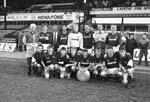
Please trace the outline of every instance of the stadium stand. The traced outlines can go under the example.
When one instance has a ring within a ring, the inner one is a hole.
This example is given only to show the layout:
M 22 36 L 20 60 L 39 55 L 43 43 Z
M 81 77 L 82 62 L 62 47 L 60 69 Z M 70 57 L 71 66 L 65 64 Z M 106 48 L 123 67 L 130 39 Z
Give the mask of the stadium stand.
M 149 1 L 150 3 L 150 0 L 89 0 L 89 4 L 92 9 L 92 7 L 96 8 L 111 7 L 132 7 L 135 6 L 133 7 L 138 6 L 149 6 L 150 5 Z

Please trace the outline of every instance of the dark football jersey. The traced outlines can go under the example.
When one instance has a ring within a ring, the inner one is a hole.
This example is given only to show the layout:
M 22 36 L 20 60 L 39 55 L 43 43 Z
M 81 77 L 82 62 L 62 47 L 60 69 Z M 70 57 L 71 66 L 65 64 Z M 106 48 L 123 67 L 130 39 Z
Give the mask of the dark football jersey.
M 132 60 L 132 57 L 130 53 L 126 53 L 124 57 L 120 57 L 120 62 L 123 67 L 127 68 L 131 68 L 133 66 L 128 65 L 129 61 Z
M 87 32 L 89 33 L 84 32 L 83 35 L 83 48 L 91 49 L 93 45 L 93 38 L 92 34 L 94 33 L 90 32 Z
M 108 33 L 108 36 L 106 38 L 106 44 L 108 44 L 110 46 L 116 46 L 120 44 L 121 40 L 121 35 L 119 33 L 111 34 L 113 33 Z
M 92 62 L 94 63 L 98 63 L 96 64 L 100 63 L 99 64 L 104 62 L 104 56 L 101 55 L 100 57 L 96 57 L 96 56 L 95 54 L 92 58 Z
M 77 54 L 74 56 L 73 57 L 70 53 L 69 56 L 69 63 L 71 64 L 75 62 L 78 62 L 79 57 L 78 59 L 79 56 Z
M 42 59 L 45 65 L 46 66 L 50 66 L 48 65 L 55 64 L 56 63 L 55 58 L 56 58 L 56 54 L 54 53 L 51 55 L 47 53 L 49 52 L 46 52 L 43 56 L 43 58 Z
M 43 33 L 45 32 L 40 32 L 39 37 L 39 42 L 46 44 L 49 43 L 49 37 L 50 33 L 49 32 Z
M 68 55 L 62 56 L 61 56 L 59 52 L 56 57 L 56 61 L 58 65 L 63 66 L 64 66 L 69 63 L 69 56 Z M 64 62 L 62 64 L 58 63 L 60 62 Z
M 69 34 L 61 34 L 60 39 L 60 44 L 63 45 L 67 45 L 68 35 Z
M 108 69 L 111 68 L 119 68 L 119 59 L 120 61 L 119 53 L 117 52 L 112 55 L 114 56 L 109 57 L 108 55 L 104 58 L 105 60 L 106 66 Z
M 91 59 L 92 59 L 90 55 L 88 55 L 85 59 L 82 54 L 79 59 L 80 65 L 86 67 L 88 67 L 90 64 L 91 63 Z
M 37 63 L 41 64 L 42 59 L 43 55 L 43 52 L 40 52 L 36 51 L 33 56 L 35 59 Z

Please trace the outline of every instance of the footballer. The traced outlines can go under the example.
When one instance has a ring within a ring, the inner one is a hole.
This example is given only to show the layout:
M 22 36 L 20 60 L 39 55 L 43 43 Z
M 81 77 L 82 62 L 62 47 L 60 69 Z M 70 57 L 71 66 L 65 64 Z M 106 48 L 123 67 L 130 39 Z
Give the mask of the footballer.
M 41 61 L 42 61 L 43 49 L 43 45 L 39 44 L 37 48 L 37 50 L 33 55 L 32 60 L 32 64 L 31 65 L 33 69 L 35 75 L 38 76 L 42 76 L 43 71 L 43 67 Z
M 107 51 L 104 57 L 105 62 L 106 66 L 106 68 L 102 70 L 101 75 L 101 76 L 104 80 L 106 77 L 106 79 L 111 76 L 116 76 L 116 77 L 118 81 L 118 78 L 122 77 L 122 73 L 119 68 L 119 53 L 118 52 L 114 52 L 112 47 L 110 45 L 108 48 L 107 46 Z
M 83 48 L 88 49 L 88 53 L 92 54 L 93 53 L 94 43 L 93 45 L 94 40 L 93 37 L 93 33 L 90 29 L 90 25 L 86 24 L 84 27 L 85 32 L 84 30 L 83 35 Z
M 119 48 L 120 60 L 120 68 L 122 69 L 123 73 L 123 81 L 122 79 L 123 85 L 124 83 L 127 88 L 131 78 L 132 80 L 133 78 L 133 74 L 134 70 L 133 66 L 134 68 L 133 61 L 131 54 L 127 52 L 126 51 L 125 47 L 121 47 Z
M 106 38 L 106 43 L 108 46 L 112 46 L 114 51 L 117 52 L 115 51 L 119 51 L 119 49 L 121 42 L 121 34 L 119 33 L 117 33 L 117 26 L 115 25 L 111 25 L 111 33 L 108 33 L 107 37 Z
M 76 73 L 78 69 L 77 70 L 78 60 L 79 55 L 77 53 L 77 48 L 73 48 L 75 47 L 71 48 L 71 50 L 69 54 L 68 53 L 69 57 L 69 63 L 67 67 L 69 77 L 68 75 L 68 77 L 69 79 L 71 74 L 72 77 L 75 77 Z
M 49 43 L 49 39 L 50 33 L 48 31 L 48 25 L 47 24 L 43 24 L 42 28 L 42 32 L 39 33 L 39 42 L 43 43 L 41 44 L 45 44 Z
M 49 78 L 53 75 L 55 70 L 54 66 L 56 62 L 55 61 L 56 52 L 55 54 L 54 49 L 53 45 L 49 45 L 47 48 L 47 52 L 43 54 L 42 63 L 42 64 L 44 68 L 44 74 L 45 78 Z
M 79 70 L 86 70 L 91 71 L 92 66 L 91 59 L 92 59 L 90 54 L 88 54 L 88 50 L 87 49 L 83 49 L 82 52 L 82 56 L 81 54 L 79 58 L 79 62 L 78 66 Z
M 93 57 L 92 58 L 92 65 L 94 77 L 95 75 L 96 77 L 100 76 L 100 74 L 103 68 L 104 70 L 105 66 L 104 56 L 101 52 L 101 49 L 100 48 L 96 48 L 95 51 L 95 53 Z
M 67 75 L 68 78 L 68 74 L 66 69 L 66 65 L 67 65 L 69 61 L 69 57 L 67 53 L 67 49 L 64 47 L 63 47 L 59 50 L 61 51 L 57 54 L 56 58 L 56 62 L 55 67 L 58 71 L 59 69 L 60 74 L 59 72 L 60 78 L 64 79 L 63 78 Z
M 73 27 L 73 31 L 69 33 L 68 37 L 67 46 L 68 48 L 75 47 L 79 50 L 79 49 L 83 49 L 83 37 L 82 32 L 81 34 L 78 30 L 78 28 L 79 30 L 78 25 L 74 25 Z

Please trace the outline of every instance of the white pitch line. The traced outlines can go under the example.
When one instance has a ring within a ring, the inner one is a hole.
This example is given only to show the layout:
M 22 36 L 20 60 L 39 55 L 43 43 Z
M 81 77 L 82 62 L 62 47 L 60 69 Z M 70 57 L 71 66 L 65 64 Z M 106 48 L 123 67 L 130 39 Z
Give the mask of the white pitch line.
M 143 72 L 135 71 L 135 73 L 144 74 L 150 74 L 150 72 Z
M 26 62 L 26 59 L 18 59 L 6 58 L 1 58 L 1 60 L 6 60 L 13 61 Z

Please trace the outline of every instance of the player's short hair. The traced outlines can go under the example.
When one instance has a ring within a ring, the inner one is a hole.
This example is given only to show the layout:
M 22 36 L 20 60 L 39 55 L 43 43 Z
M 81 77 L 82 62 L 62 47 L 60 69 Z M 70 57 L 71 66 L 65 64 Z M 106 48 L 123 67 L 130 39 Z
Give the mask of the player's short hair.
M 43 25 L 42 23 L 42 28 L 45 26 L 49 27 L 48 26 L 47 22 L 46 24 L 45 22 Z
M 113 47 L 111 46 L 107 46 L 106 49 L 109 50 L 107 49 L 112 49 L 113 51 Z
M 73 29 L 75 27 L 79 27 L 79 25 L 77 24 L 73 24 Z
M 73 49 L 77 50 L 77 48 L 76 47 L 72 47 L 69 49 L 73 50 Z
M 36 28 L 36 24 L 32 23 L 31 25 L 30 23 L 30 28 L 34 27 L 35 28 Z
M 88 52 L 88 50 L 86 49 L 82 49 L 82 52 Z
M 64 47 L 61 47 L 60 51 L 61 50 L 68 50 Z
M 93 26 L 92 27 L 95 29 L 99 28 L 97 27 L 99 26 L 95 23 L 91 25 Z
M 36 47 L 42 47 L 43 49 L 43 45 L 41 44 L 40 44 Z
M 49 44 L 47 48 L 47 49 L 52 48 L 53 48 L 55 47 L 51 44 Z
M 131 36 L 129 35 L 134 35 L 134 33 L 130 33 L 127 35 Z
M 131 35 L 134 35 L 134 33 L 131 33 Z
M 96 50 L 94 51 L 98 50 L 101 51 L 101 48 L 99 47 L 94 49 Z
M 90 26 L 90 24 L 88 23 L 86 23 L 84 24 Z
M 103 28 L 103 25 L 102 24 L 98 24 L 98 26 L 102 26 Z
M 113 24 L 112 26 L 111 24 L 111 29 L 113 27 L 117 28 L 117 26 Z
M 147 36 L 147 33 L 144 33 L 142 34 Z
M 123 50 L 126 51 L 126 50 L 125 46 L 120 46 L 119 49 L 119 51 Z
M 65 26 L 67 29 L 67 25 L 62 25 L 61 28 Z

